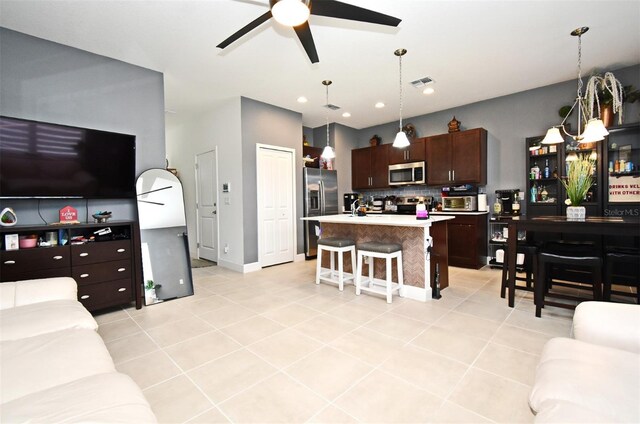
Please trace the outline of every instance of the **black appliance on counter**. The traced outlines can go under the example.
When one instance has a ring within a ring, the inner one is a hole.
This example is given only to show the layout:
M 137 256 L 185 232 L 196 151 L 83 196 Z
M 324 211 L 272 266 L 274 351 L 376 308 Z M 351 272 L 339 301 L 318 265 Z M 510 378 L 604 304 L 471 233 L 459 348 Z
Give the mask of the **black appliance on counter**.
M 496 197 L 500 202 L 502 206 L 501 213 L 503 215 L 517 216 L 521 214 L 520 208 L 519 189 L 507 189 L 505 190 L 495 190 Z
M 359 193 L 344 193 L 343 196 L 344 202 L 343 204 L 344 208 L 344 212 L 351 212 L 351 206 L 354 202 L 358 200 Z
M 413 197 L 399 197 L 396 199 L 397 213 L 407 215 L 416 215 L 416 205 L 420 203 L 424 203 L 427 207 L 428 210 L 430 210 L 432 206 L 433 200 L 433 196 L 417 196 Z

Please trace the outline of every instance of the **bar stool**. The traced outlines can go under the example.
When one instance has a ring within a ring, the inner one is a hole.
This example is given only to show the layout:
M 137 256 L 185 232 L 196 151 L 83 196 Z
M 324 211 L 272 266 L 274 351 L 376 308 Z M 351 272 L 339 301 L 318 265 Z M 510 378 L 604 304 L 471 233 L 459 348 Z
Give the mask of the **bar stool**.
M 397 291 L 400 296 L 403 288 L 402 249 L 401 244 L 389 243 L 368 242 L 358 245 L 358 255 L 356 273 L 356 295 L 360 295 L 361 290 L 368 292 L 379 294 L 386 295 L 387 303 L 392 303 L 392 292 Z M 374 258 L 386 259 L 386 283 L 382 284 L 374 280 Z M 366 280 L 362 281 L 363 261 L 364 256 L 368 258 L 368 262 L 369 274 Z M 392 259 L 396 258 L 398 280 L 396 284 L 392 280 Z M 368 284 L 363 287 L 363 283 Z
M 536 317 L 541 317 L 541 310 L 546 305 L 554 306 L 569 309 L 575 309 L 574 305 L 546 300 L 550 298 L 578 301 L 587 300 L 583 298 L 563 293 L 550 292 L 551 285 L 585 290 L 584 286 L 565 281 L 553 281 L 550 268 L 553 265 L 576 267 L 581 270 L 590 270 L 589 277 L 581 282 L 592 286 L 593 300 L 602 300 L 602 276 L 603 262 L 600 256 L 593 256 L 594 246 L 589 244 L 565 243 L 549 243 L 538 256 L 538 273 L 539 277 L 534 287 L 534 296 L 536 308 Z
M 636 297 L 636 302 L 640 305 L 640 250 L 635 248 L 609 247 L 607 251 L 605 259 L 605 273 L 603 295 L 603 300 L 607 301 L 611 301 L 611 293 L 616 295 Z M 636 286 L 636 291 L 635 295 L 632 293 L 612 290 L 612 284 L 631 286 Z
M 356 258 L 355 254 L 356 250 L 354 241 L 350 239 L 336 238 L 332 236 L 327 238 L 319 238 L 318 243 L 316 273 L 316 279 L 315 283 L 319 284 L 321 280 L 332 283 L 337 284 L 340 291 L 343 291 L 345 281 L 354 279 L 354 272 L 345 277 L 343 262 L 343 254 L 349 252 L 351 255 L 352 272 L 355 268 Z M 330 253 L 330 269 L 322 269 L 322 254 L 325 250 Z M 338 257 L 338 275 L 336 280 L 335 269 L 335 265 L 334 252 Z
M 524 254 L 524 262 L 522 266 L 516 265 L 516 272 L 514 289 L 519 289 L 532 292 L 534 291 L 533 284 L 538 277 L 538 270 L 537 257 L 538 247 L 533 245 L 519 244 L 517 247 L 517 254 Z M 508 285 L 508 268 L 505 260 L 502 268 L 501 291 L 501 298 L 505 298 Z M 526 277 L 518 277 L 517 274 L 518 271 L 526 273 Z M 517 281 L 525 281 L 525 286 L 517 285 Z M 505 254 L 505 259 L 507 256 L 507 245 L 504 246 Z

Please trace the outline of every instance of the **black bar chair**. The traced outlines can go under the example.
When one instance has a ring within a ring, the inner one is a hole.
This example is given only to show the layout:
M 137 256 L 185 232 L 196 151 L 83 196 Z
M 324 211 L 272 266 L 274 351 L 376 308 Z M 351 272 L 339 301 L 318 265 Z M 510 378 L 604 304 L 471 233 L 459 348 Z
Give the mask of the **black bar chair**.
M 612 247 L 608 247 L 605 259 L 605 271 L 603 297 L 604 301 L 611 301 L 611 295 L 628 296 L 636 298 L 636 302 L 640 305 L 640 250 L 636 248 Z M 612 284 L 636 287 L 636 294 L 612 289 Z
M 515 286 L 514 288 L 531 292 L 534 291 L 533 287 L 538 275 L 538 265 L 537 260 L 538 246 L 523 244 L 517 244 L 517 254 L 524 254 L 524 261 L 523 265 L 516 265 Z M 500 294 L 501 298 L 505 298 L 508 285 L 508 269 L 506 262 L 506 258 L 508 257 L 507 246 L 504 246 L 505 256 L 505 261 L 502 268 L 501 290 Z M 524 277 L 519 277 L 518 272 L 526 273 Z M 518 281 L 524 282 L 526 285 L 517 285 Z

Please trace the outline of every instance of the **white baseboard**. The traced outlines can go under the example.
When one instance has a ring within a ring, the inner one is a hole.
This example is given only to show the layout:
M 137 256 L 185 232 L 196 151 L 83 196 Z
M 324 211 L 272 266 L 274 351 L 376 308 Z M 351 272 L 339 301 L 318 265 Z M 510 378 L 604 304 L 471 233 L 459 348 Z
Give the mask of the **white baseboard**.
M 405 285 L 403 286 L 402 297 L 403 297 L 423 302 L 432 301 L 431 294 L 431 290 L 426 290 L 425 288 L 413 286 Z
M 305 261 L 305 254 L 303 253 L 301 254 L 299 254 L 295 255 L 294 260 L 294 262 L 301 262 Z
M 256 262 L 252 263 L 243 265 L 243 268 L 241 272 L 246 273 L 258 271 L 262 269 L 262 268 L 259 262 Z

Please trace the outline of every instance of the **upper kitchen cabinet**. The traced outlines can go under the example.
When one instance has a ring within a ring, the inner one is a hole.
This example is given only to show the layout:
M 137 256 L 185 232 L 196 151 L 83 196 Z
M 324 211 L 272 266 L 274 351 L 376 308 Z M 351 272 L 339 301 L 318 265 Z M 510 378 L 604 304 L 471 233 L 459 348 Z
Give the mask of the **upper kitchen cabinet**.
M 352 190 L 363 189 L 383 188 L 388 187 L 389 144 L 382 145 L 352 150 Z
M 418 138 L 413 140 L 409 146 L 405 148 L 389 148 L 389 165 L 422 161 L 425 161 L 425 138 Z
M 425 138 L 427 171 L 427 184 L 434 186 L 457 184 L 471 184 L 486 185 L 487 179 L 486 165 L 487 161 L 487 133 L 485 129 L 479 128 L 465 131 L 439 135 Z

